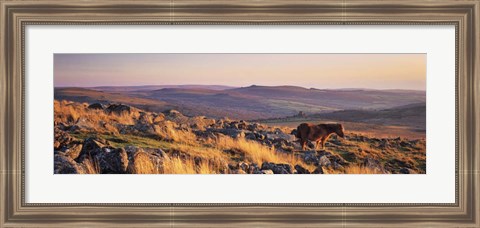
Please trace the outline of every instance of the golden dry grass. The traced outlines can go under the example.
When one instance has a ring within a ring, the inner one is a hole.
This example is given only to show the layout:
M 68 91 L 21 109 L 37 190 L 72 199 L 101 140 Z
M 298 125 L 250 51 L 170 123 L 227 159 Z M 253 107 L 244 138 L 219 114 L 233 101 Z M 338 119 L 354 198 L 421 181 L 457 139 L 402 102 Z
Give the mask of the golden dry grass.
M 148 157 L 145 153 L 137 153 L 134 159 L 135 162 L 130 165 L 128 172 L 134 174 L 211 174 L 220 173 L 221 163 L 220 161 L 215 159 L 211 160 L 204 159 L 196 166 L 194 159 L 183 159 L 179 157 L 165 157 L 162 164 L 158 165 L 153 162 Z
M 88 109 L 86 105 L 67 101 L 60 101 L 54 100 L 54 110 L 55 120 L 61 122 L 72 125 L 72 124 L 76 124 L 79 119 L 83 118 L 94 126 L 97 126 L 96 130 L 100 132 L 105 132 L 105 129 L 101 128 L 102 123 L 119 123 L 127 125 L 130 125 L 135 123 L 134 119 L 138 118 L 138 112 L 125 113 L 119 114 L 108 114 L 101 110 L 96 110 Z
M 383 174 L 382 172 L 376 169 L 373 169 L 365 166 L 355 165 L 351 165 L 347 167 L 345 167 L 345 173 L 348 174 Z
M 98 161 L 93 161 L 90 159 L 86 159 L 82 162 L 84 169 L 85 174 L 97 174 L 101 173 L 100 165 L 99 165 Z
M 129 166 L 128 173 L 149 174 L 163 173 L 188 174 L 207 174 L 228 172 L 228 165 L 235 165 L 239 162 L 256 163 L 259 167 L 265 162 L 288 164 L 293 166 L 300 165 L 311 172 L 317 168 L 313 165 L 308 165 L 298 156 L 293 153 L 286 153 L 278 151 L 273 147 L 266 146 L 257 141 L 220 135 L 216 137 L 198 137 L 187 127 L 180 126 L 181 124 L 166 120 L 160 115 L 148 112 L 144 117 L 138 109 L 133 108 L 130 114 L 126 113 L 119 115 L 101 110 L 88 109 L 88 104 L 83 104 L 65 101 L 54 101 L 56 123 L 65 123 L 66 125 L 83 124 L 85 131 L 72 132 L 71 135 L 80 139 L 92 136 L 102 138 L 110 142 L 113 147 L 135 146 L 141 148 L 158 148 L 164 150 L 171 156 L 175 153 L 181 154 L 183 158 L 166 156 L 162 165 L 158 165 L 147 158 L 137 160 L 134 165 Z M 327 145 L 328 149 L 336 153 L 348 160 L 350 154 L 354 153 L 355 158 L 362 159 L 368 157 L 384 162 L 388 162 L 393 158 L 413 166 L 424 166 L 425 154 L 425 144 L 418 143 L 419 150 L 405 150 L 391 147 L 381 148 L 375 143 L 349 140 L 345 139 L 340 146 L 333 145 Z M 381 172 L 356 164 L 352 163 L 341 170 L 326 169 L 326 173 L 371 174 L 377 174 Z M 144 134 L 133 131 L 122 131 L 125 125 L 143 124 L 142 120 L 153 126 L 154 133 Z M 100 167 L 95 161 L 85 160 L 81 165 L 85 173 L 100 173 Z M 292 129 L 287 127 L 281 127 L 284 132 L 288 132 Z
M 222 150 L 229 149 L 235 149 L 240 151 L 245 154 L 245 158 L 251 162 L 256 163 L 260 165 L 264 162 L 283 163 L 291 164 L 293 166 L 297 164 L 310 169 L 314 169 L 316 167 L 310 167 L 310 165 L 305 164 L 301 159 L 297 157 L 293 154 L 288 154 L 277 152 L 274 148 L 270 148 L 259 143 L 255 141 L 248 140 L 244 138 L 235 139 L 228 137 L 221 137 L 217 139 L 215 144 L 218 148 Z
M 194 161 L 192 160 L 183 160 L 180 158 L 172 158 L 164 162 L 163 171 L 164 174 L 196 174 L 195 165 Z
M 133 162 L 129 167 L 129 171 L 130 173 L 139 174 L 153 174 L 160 173 L 159 168 L 157 165 L 152 162 L 148 156 L 144 153 L 136 153 L 134 158 L 132 159 L 136 162 Z
M 211 174 L 220 173 L 216 169 L 211 166 L 208 161 L 203 161 L 197 166 L 194 161 L 193 159 L 188 159 L 184 160 L 180 158 L 174 157 L 176 158 L 166 159 L 164 163 L 162 173 L 165 174 Z
M 168 131 L 167 134 L 174 142 L 187 144 L 190 145 L 196 145 L 197 139 L 195 134 L 189 131 L 183 130 L 177 130 L 172 128 L 168 128 L 167 131 Z
M 209 163 L 204 161 L 202 162 L 201 162 L 197 170 L 197 173 L 200 174 L 212 174 L 217 173 L 215 169 L 213 169 Z
M 197 145 L 177 144 L 173 144 L 171 148 L 178 151 L 183 152 L 191 156 L 205 158 L 210 160 L 213 159 L 228 159 L 227 154 L 220 150 L 216 148 L 205 147 L 201 145 Z

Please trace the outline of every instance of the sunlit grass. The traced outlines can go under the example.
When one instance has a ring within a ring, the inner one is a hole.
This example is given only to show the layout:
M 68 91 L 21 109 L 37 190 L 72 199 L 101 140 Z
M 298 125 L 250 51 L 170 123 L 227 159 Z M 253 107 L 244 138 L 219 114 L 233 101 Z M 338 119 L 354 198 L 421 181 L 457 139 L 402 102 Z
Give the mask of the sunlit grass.
M 123 113 L 119 115 L 114 113 L 108 114 L 102 110 L 96 110 L 88 109 L 88 104 L 82 104 L 66 101 L 60 101 L 54 100 L 54 110 L 55 120 L 71 125 L 76 123 L 81 117 L 93 125 L 101 123 L 119 123 L 123 124 L 128 125 L 134 124 L 134 119 L 138 118 L 139 113 L 134 111 L 129 114 L 127 113 Z M 99 131 L 103 130 L 98 124 L 95 130 Z
M 160 140 L 147 137 L 138 136 L 130 135 L 112 135 L 108 134 L 86 133 L 71 133 L 71 135 L 75 137 L 83 140 L 90 137 L 95 137 L 109 141 L 112 146 L 117 148 L 129 146 L 133 146 L 143 148 L 150 148 L 154 149 L 157 148 L 164 149 L 168 149 L 172 147 L 172 143 Z
M 277 163 L 290 164 L 293 166 L 297 164 L 309 169 L 313 169 L 315 168 L 305 163 L 299 158 L 293 154 L 288 154 L 276 151 L 274 148 L 270 148 L 259 143 L 255 141 L 248 140 L 243 138 L 234 139 L 229 137 L 222 137 L 216 140 L 216 144 L 217 148 L 222 149 L 235 149 L 240 151 L 245 154 L 245 159 L 249 161 L 260 165 L 264 162 L 270 162 Z
M 210 165 L 208 161 L 203 161 L 198 165 L 195 164 L 194 160 L 190 159 L 172 158 L 168 159 L 166 159 L 165 164 L 164 162 L 162 173 L 165 174 L 212 174 L 219 173 L 219 171 Z
M 260 166 L 265 162 L 280 164 L 300 165 L 311 172 L 318 167 L 306 164 L 299 153 L 288 153 L 276 148 L 267 146 L 258 141 L 250 140 L 243 138 L 234 138 L 220 134 L 213 134 L 208 137 L 196 136 L 196 131 L 190 129 L 189 124 L 195 124 L 195 121 L 189 122 L 176 123 L 163 118 L 162 114 L 149 113 L 133 108 L 131 113 L 124 113 L 120 115 L 99 110 L 88 109 L 88 104 L 83 104 L 65 101 L 55 101 L 55 123 L 61 126 L 61 122 L 66 127 L 78 124 L 83 124 L 75 131 L 65 130 L 72 136 L 81 140 L 91 137 L 108 141 L 108 145 L 115 148 L 124 148 L 130 146 L 146 149 L 162 149 L 165 153 L 160 163 L 158 160 L 151 161 L 149 155 L 144 153 L 137 153 L 134 162 L 129 164 L 128 173 L 149 174 L 172 173 L 183 174 L 202 174 L 225 173 L 233 172 L 236 168 L 229 169 L 232 165 L 236 166 L 239 162 L 254 163 Z M 393 165 L 397 169 L 404 166 L 425 170 L 425 141 L 418 142 L 413 146 L 400 146 L 398 142 L 411 143 L 407 140 L 397 141 L 390 139 L 389 146 L 385 146 L 380 139 L 367 134 L 360 140 L 350 131 L 346 138 L 339 141 L 330 141 L 325 150 L 338 158 L 343 157 L 347 162 L 343 168 L 324 167 L 326 173 L 377 174 L 382 172 L 378 170 L 369 168 L 362 165 L 366 158 L 375 159 L 382 167 L 388 162 L 390 169 Z M 101 173 L 98 162 L 91 160 L 85 160 L 78 164 L 84 173 Z M 279 128 L 284 132 L 289 133 L 293 128 L 286 126 Z M 270 132 L 277 131 L 276 126 L 268 128 Z M 146 127 L 146 131 L 139 127 Z
M 356 165 L 351 165 L 347 167 L 345 167 L 345 173 L 348 174 L 384 174 L 379 170 L 375 169 L 364 166 Z

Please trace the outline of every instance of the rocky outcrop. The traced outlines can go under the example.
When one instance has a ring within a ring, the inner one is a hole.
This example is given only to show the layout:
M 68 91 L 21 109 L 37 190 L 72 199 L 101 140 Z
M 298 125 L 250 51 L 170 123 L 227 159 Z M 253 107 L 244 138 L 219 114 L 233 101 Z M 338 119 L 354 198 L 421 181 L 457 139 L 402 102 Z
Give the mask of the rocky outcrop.
M 129 161 L 126 151 L 122 148 L 110 149 L 112 148 L 102 148 L 101 152 L 96 153 L 93 160 L 98 161 L 100 166 L 102 174 L 119 174 L 126 173 Z
M 107 112 L 109 113 L 113 113 L 119 115 L 126 114 L 130 114 L 132 110 L 133 109 L 129 106 L 121 104 L 110 104 L 106 109 Z
M 158 150 L 144 151 L 143 149 L 134 147 L 127 147 L 128 159 L 129 160 L 128 167 L 128 173 L 145 174 L 160 173 L 163 167 L 164 158 L 168 157 L 163 150 Z
M 363 166 L 364 166 L 370 169 L 380 173 L 386 173 L 386 172 L 381 164 L 376 160 L 369 157 L 366 157 L 363 162 Z
M 271 170 L 261 170 L 261 173 L 264 174 L 273 174 L 275 173 Z
M 78 165 L 71 157 L 60 154 L 56 154 L 54 157 L 54 173 L 57 174 L 81 174 L 85 173 L 85 172 L 82 166 Z
M 83 145 L 79 143 L 74 143 L 76 144 L 72 144 L 64 151 L 65 155 L 73 159 L 74 159 L 78 158 L 82 150 L 83 146 Z
M 104 106 L 100 103 L 92 103 L 94 104 L 90 104 L 88 107 L 88 109 L 99 110 L 104 110 Z
M 292 168 L 290 164 L 277 164 L 269 162 L 264 162 L 263 164 L 262 162 L 261 170 L 270 170 L 275 174 L 292 174 L 293 172 Z
M 54 133 L 54 150 L 59 150 L 66 149 L 70 144 L 78 141 L 76 139 L 66 132 L 59 129 L 60 128 L 55 128 Z
M 88 159 L 93 162 L 99 164 L 101 173 L 125 173 L 127 169 L 128 165 L 128 157 L 126 151 L 122 148 L 113 148 L 108 146 L 108 142 L 94 138 L 87 138 L 82 146 L 82 148 L 76 160 L 77 162 L 81 163 Z
M 99 103 L 89 105 L 69 103 L 68 108 L 83 108 L 83 112 L 89 112 L 103 117 L 96 119 L 90 116 L 66 115 L 55 119 L 54 133 L 55 173 L 162 173 L 165 165 L 172 158 L 179 158 L 183 160 L 193 160 L 196 166 L 210 163 L 212 158 L 197 151 L 191 154 L 191 148 L 178 149 L 175 145 L 188 145 L 192 139 L 205 150 L 218 148 L 215 144 L 223 138 L 257 143 L 268 149 L 274 150 L 279 156 L 290 156 L 302 163 L 286 164 L 278 162 L 264 162 L 260 165 L 253 163 L 244 152 L 239 149 L 221 148 L 230 157 L 218 165 L 216 173 L 257 174 L 305 174 L 342 173 L 353 165 L 371 170 L 375 173 L 425 173 L 425 162 L 414 160 L 424 155 L 425 139 L 411 140 L 400 138 L 378 138 L 350 133 L 343 139 L 333 135 L 322 151 L 299 151 L 300 147 L 291 129 L 280 127 L 271 127 L 258 123 L 243 120 L 213 119 L 203 116 L 188 117 L 175 110 L 158 113 L 143 111 L 126 105 L 118 104 L 103 105 Z M 150 148 L 144 145 L 161 145 L 162 142 L 170 145 L 162 148 Z M 134 145 L 130 143 L 129 137 L 134 137 L 136 141 Z M 310 142 L 310 149 L 315 146 Z
M 220 133 L 227 136 L 234 138 L 244 138 L 245 136 L 245 132 L 246 131 L 242 130 L 235 129 L 229 128 L 225 129 L 209 129 L 208 132 Z
M 324 174 L 325 172 L 323 167 L 322 166 L 318 166 L 312 173 L 313 174 Z
M 293 173 L 298 174 L 310 174 L 310 172 L 306 169 L 303 167 L 299 165 L 295 165 L 294 170 L 295 168 L 295 172 Z
M 107 146 L 108 142 L 104 140 L 99 139 L 95 138 L 88 138 L 84 140 L 82 147 L 82 149 L 79 155 L 75 160 L 78 162 L 82 162 L 83 160 L 93 158 L 95 155 L 97 153 L 103 148 Z

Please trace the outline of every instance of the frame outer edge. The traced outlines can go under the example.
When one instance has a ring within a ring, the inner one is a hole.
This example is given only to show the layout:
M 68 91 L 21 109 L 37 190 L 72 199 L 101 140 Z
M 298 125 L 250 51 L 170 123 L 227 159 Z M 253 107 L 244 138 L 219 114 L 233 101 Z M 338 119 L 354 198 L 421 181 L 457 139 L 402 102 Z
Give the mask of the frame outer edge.
M 474 47 L 472 49 L 474 53 L 473 58 L 472 64 L 473 64 L 472 68 L 473 84 L 473 113 L 474 117 L 473 120 L 476 121 L 474 125 L 475 129 L 473 138 L 474 142 L 473 143 L 474 147 L 472 152 L 473 156 L 474 163 L 474 167 L 477 171 L 472 172 L 473 178 L 474 179 L 473 188 L 474 192 L 472 193 L 474 198 L 473 205 L 473 220 L 476 226 L 480 228 L 480 198 L 479 194 L 480 190 L 480 125 L 480 1 L 476 1 L 473 11 L 474 15 L 472 29 L 474 30 L 473 37 L 473 43 Z
M 18 199 L 8 199 L 8 196 L 14 196 L 20 194 L 18 188 L 21 184 L 17 181 L 20 175 L 20 171 L 11 169 L 8 169 L 10 163 L 11 168 L 18 168 L 18 164 L 13 164 L 14 161 L 18 161 L 21 156 L 17 155 L 7 154 L 8 150 L 14 151 L 20 147 L 13 142 L 21 139 L 17 135 L 22 133 L 20 129 L 13 135 L 7 135 L 7 129 L 12 129 L 18 127 L 19 123 L 9 123 L 8 121 L 20 118 L 14 115 L 15 111 L 22 108 L 11 95 L 20 95 L 23 100 L 23 95 L 17 88 L 19 84 L 24 83 L 21 79 L 9 78 L 7 77 L 22 74 L 18 70 L 19 58 L 18 53 L 13 52 L 20 50 L 18 40 L 12 32 L 18 34 L 19 25 L 18 20 L 8 21 L 16 17 L 9 18 L 9 12 L 4 1 L 0 0 L 0 49 L 2 53 L 0 57 L 0 97 L 0 130 L 0 166 L 1 170 L 0 183 L 0 227 L 13 225 L 14 226 L 30 226 L 34 225 L 31 220 L 38 220 L 38 226 L 48 226 L 44 218 L 39 217 L 46 209 L 38 210 L 32 210 L 33 213 L 22 218 L 9 220 L 10 216 L 15 214 L 23 206 L 19 205 Z M 471 77 L 470 79 L 465 79 L 472 85 L 465 85 L 464 89 L 470 92 L 464 91 L 460 93 L 470 97 L 466 101 L 468 107 L 472 107 L 465 114 L 470 116 L 468 119 L 472 120 L 471 128 L 467 128 L 468 133 L 473 135 L 464 137 L 469 140 L 467 147 L 472 154 L 465 157 L 473 160 L 467 162 L 470 170 L 467 170 L 459 177 L 463 179 L 466 189 L 460 189 L 467 193 L 462 197 L 473 200 L 462 207 L 465 216 L 456 218 L 459 220 L 447 222 L 448 218 L 443 221 L 443 226 L 449 226 L 453 223 L 458 223 L 458 226 L 478 227 L 480 223 L 479 199 L 478 195 L 479 189 L 479 157 L 480 147 L 479 143 L 480 133 L 480 124 L 479 117 L 480 113 L 479 56 L 479 40 L 480 36 L 479 31 L 479 0 L 472 1 L 460 1 L 459 4 L 464 4 L 469 3 L 469 7 L 473 5 L 470 18 L 467 17 L 466 25 L 461 26 L 458 30 L 467 29 L 471 34 L 463 33 L 462 35 L 467 42 L 461 45 L 466 49 L 470 48 L 470 50 L 461 50 L 463 55 L 467 58 L 466 61 L 460 63 L 459 67 L 468 66 L 461 75 Z M 57 225 L 52 224 L 48 227 L 64 224 L 76 223 L 75 226 L 106 225 L 106 222 L 116 222 L 111 219 L 127 211 L 120 209 L 114 210 L 109 218 L 107 213 L 102 213 L 84 221 L 80 220 L 76 217 L 70 220 L 53 220 Z M 237 222 L 244 222 L 251 221 L 255 225 L 273 224 L 274 220 L 266 218 L 263 220 L 247 220 Z M 349 221 L 349 225 L 357 225 L 366 226 L 369 222 L 361 222 L 356 224 Z M 37 2 L 26 1 L 21 4 L 34 4 L 48 2 L 50 1 Z M 372 222 L 380 223 L 384 225 L 389 221 L 373 220 Z M 150 210 L 152 214 L 153 219 L 159 211 Z M 421 224 L 421 220 L 410 221 L 417 225 Z M 153 220 L 147 224 L 151 225 L 160 221 L 157 220 Z M 102 1 L 102 3 L 109 4 L 113 4 L 113 1 Z M 454 1 L 440 1 L 443 3 L 449 3 L 454 4 Z M 57 1 L 62 5 L 67 1 Z M 95 223 L 95 218 L 103 218 Z M 187 219 L 183 225 L 190 224 Z M 194 212 L 194 207 L 187 210 Z M 51 208 L 60 212 L 59 208 Z M 79 211 L 86 212 L 86 211 L 79 208 Z M 287 217 L 279 219 L 284 221 Z M 9 186 L 8 183 L 12 184 L 16 186 Z M 180 221 L 176 225 L 182 225 Z M 17 190 L 17 192 L 12 192 L 12 190 Z M 181 210 L 176 213 L 181 214 Z M 184 214 L 188 217 L 188 212 Z M 280 1 L 282 3 L 289 1 Z M 205 227 L 206 221 L 203 221 Z M 128 224 L 133 225 L 133 223 L 125 223 Z M 416 3 L 414 1 L 408 3 Z M 16 40 L 8 40 L 14 38 Z
M 6 90 L 7 86 L 6 85 L 7 82 L 6 77 L 6 50 L 5 52 L 6 32 L 5 28 L 6 24 L 5 8 L 3 1 L 0 1 L 0 65 L 0 228 L 5 223 L 7 217 L 6 212 L 7 206 L 5 198 L 6 186 L 6 182 L 5 184 L 7 174 L 6 167 L 6 125 L 7 121 L 6 112 L 7 109 L 6 104 L 7 96 L 8 94 Z

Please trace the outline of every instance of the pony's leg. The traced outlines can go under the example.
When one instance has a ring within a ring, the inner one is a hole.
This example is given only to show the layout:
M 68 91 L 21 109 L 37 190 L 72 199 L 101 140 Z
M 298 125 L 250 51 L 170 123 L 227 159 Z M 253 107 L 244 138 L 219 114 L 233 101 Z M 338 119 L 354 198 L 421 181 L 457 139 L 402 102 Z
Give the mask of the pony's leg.
M 318 147 L 320 143 L 320 141 L 316 141 L 315 144 L 315 151 L 319 150 L 318 149 Z
M 322 138 L 321 141 L 322 146 L 322 150 L 325 150 L 325 144 L 327 140 L 325 139 L 327 138 Z
M 326 136 L 322 139 L 322 145 L 324 149 L 325 147 L 325 143 L 327 142 L 331 135 L 330 134 Z

